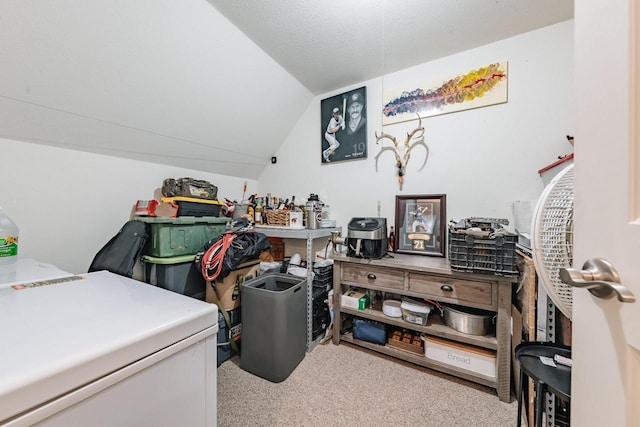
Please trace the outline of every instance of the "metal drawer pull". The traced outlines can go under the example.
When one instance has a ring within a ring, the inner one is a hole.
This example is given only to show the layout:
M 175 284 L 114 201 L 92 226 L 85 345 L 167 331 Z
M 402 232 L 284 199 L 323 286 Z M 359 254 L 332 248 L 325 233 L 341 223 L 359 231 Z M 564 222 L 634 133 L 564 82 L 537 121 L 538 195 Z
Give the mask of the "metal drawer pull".
M 376 275 L 372 273 L 368 273 L 370 274 L 367 274 L 367 278 L 370 280 L 374 280 L 376 279 Z
M 453 291 L 453 287 L 449 285 L 442 285 L 440 289 L 444 292 L 451 292 Z

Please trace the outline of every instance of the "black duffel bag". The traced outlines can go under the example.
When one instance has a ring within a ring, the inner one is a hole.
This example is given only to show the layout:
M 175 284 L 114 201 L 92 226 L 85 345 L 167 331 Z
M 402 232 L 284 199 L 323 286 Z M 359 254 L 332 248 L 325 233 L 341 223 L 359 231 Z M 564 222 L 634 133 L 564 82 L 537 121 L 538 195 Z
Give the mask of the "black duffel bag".
M 228 276 L 230 272 L 238 269 L 240 265 L 247 261 L 259 259 L 262 252 L 271 248 L 271 244 L 266 235 L 244 227 L 229 230 L 207 242 L 196 255 L 195 263 L 201 270 L 204 279 L 209 281 L 220 280 Z

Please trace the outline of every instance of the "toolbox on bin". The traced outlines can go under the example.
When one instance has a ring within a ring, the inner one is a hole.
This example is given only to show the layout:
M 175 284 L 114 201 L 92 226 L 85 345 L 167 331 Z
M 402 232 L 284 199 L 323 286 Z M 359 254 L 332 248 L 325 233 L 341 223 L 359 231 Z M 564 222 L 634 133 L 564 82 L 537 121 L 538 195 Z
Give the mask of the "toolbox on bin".
M 171 257 L 183 255 L 194 255 L 211 239 L 225 232 L 230 221 L 230 218 L 210 217 L 182 217 L 172 218 L 136 217 L 137 220 L 149 223 L 150 235 L 143 250 L 143 254 L 155 257 Z
M 220 216 L 221 208 L 223 204 L 221 201 L 178 196 L 176 197 L 162 197 L 161 202 L 174 202 L 178 207 L 177 216 L 214 217 Z
M 306 279 L 281 273 L 268 273 L 255 279 L 245 282 L 242 289 L 243 333 L 243 345 L 241 355 L 241 369 L 276 383 L 284 381 L 304 358 L 306 351 L 306 316 L 307 312 L 306 295 Z
M 148 283 L 165 289 L 201 300 L 205 300 L 206 286 L 205 281 L 197 265 L 194 263 L 195 255 L 186 255 L 174 257 L 159 258 L 146 255 L 142 257 L 144 269 L 144 281 Z

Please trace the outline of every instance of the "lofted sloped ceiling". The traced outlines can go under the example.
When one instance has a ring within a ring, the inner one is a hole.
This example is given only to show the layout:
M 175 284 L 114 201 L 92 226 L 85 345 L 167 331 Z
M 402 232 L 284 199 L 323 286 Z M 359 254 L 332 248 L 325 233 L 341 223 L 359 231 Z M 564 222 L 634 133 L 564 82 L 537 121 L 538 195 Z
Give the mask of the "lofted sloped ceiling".
M 573 0 L 260 0 L 207 0 L 212 4 L 242 31 L 316 95 L 328 92 L 416 65 L 477 47 L 573 18 Z
M 0 137 L 234 176 L 256 179 L 315 95 L 329 92 L 404 68 L 572 18 L 573 0 L 378 0 L 234 0 L 3 0 L 0 4 Z
M 0 137 L 68 148 L 234 176 L 257 178 L 270 158 L 286 137 L 297 117 L 309 104 L 313 94 L 235 27 L 205 0 L 3 0 L 0 4 Z M 283 111 L 287 112 L 287 120 L 280 120 Z

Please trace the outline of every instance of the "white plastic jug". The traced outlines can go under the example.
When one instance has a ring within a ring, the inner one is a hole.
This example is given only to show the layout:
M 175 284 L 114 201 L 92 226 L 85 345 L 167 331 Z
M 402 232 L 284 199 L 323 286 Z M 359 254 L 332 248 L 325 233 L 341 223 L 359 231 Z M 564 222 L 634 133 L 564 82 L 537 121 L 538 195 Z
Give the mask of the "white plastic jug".
M 17 262 L 18 246 L 18 236 L 19 230 L 17 226 L 4 212 L 0 206 L 0 266 L 13 264 Z

